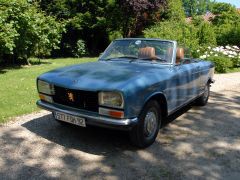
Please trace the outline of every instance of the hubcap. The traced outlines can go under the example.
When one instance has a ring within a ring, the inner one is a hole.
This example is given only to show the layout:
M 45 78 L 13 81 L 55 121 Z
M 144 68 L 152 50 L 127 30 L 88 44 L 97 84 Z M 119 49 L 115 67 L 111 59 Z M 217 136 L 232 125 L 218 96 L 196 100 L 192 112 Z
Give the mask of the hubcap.
M 150 111 L 146 114 L 144 124 L 144 133 L 146 137 L 150 137 L 153 136 L 157 128 L 157 118 L 155 113 L 151 111 Z

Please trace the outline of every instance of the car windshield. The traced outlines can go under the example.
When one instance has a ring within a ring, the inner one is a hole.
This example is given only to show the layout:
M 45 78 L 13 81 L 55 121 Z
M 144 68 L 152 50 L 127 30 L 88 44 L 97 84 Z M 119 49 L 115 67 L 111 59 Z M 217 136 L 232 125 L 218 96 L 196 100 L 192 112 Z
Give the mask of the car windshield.
M 128 60 L 133 61 L 137 60 L 150 61 L 162 63 L 171 63 L 172 61 L 173 50 L 174 46 L 173 42 L 168 41 L 154 40 L 131 39 L 124 39 L 122 40 L 117 40 L 113 41 L 100 58 L 100 60 L 113 60 L 117 61 L 122 60 Z

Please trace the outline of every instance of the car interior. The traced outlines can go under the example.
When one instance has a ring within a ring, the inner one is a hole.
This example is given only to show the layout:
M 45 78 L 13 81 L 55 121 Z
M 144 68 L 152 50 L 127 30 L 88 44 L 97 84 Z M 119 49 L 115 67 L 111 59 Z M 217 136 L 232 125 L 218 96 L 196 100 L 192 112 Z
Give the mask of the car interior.
M 151 47 L 147 46 L 149 47 L 140 48 L 139 50 L 138 57 L 141 59 L 146 59 L 155 60 L 157 59 L 156 52 L 155 48 L 153 47 Z M 189 58 L 185 59 L 184 50 L 184 48 L 177 48 L 176 60 L 176 64 L 180 64 L 182 63 L 187 64 L 191 62 Z M 166 56 L 167 56 L 171 57 L 173 49 L 171 48 L 169 48 L 167 54 L 166 52 Z

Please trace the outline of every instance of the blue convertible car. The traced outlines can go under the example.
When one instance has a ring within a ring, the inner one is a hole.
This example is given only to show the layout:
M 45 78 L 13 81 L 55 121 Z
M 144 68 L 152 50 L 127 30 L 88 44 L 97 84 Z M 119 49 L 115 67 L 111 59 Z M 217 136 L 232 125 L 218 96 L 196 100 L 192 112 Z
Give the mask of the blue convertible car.
M 58 69 L 45 73 L 37 78 L 37 84 L 40 100 L 36 102 L 39 107 L 53 112 L 53 116 L 57 121 L 70 123 L 84 127 L 91 125 L 128 130 L 132 141 L 136 145 L 140 147 L 146 147 L 152 144 L 155 140 L 162 122 L 167 117 L 185 105 L 193 101 L 200 105 L 204 105 L 208 102 L 210 84 L 213 82 L 214 66 L 211 62 L 190 58 L 184 55 L 184 49 L 177 46 L 177 42 L 173 41 L 154 39 L 132 38 L 114 40 L 101 56 L 97 62 L 75 65 Z

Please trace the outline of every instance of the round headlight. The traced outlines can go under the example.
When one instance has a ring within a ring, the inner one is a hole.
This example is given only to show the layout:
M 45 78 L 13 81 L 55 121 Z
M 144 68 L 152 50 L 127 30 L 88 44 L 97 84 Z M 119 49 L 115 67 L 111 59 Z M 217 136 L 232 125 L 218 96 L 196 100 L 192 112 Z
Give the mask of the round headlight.
M 100 92 L 99 95 L 99 104 L 103 106 L 111 107 L 116 108 L 123 108 L 124 104 L 124 102 L 122 94 L 118 92 Z

